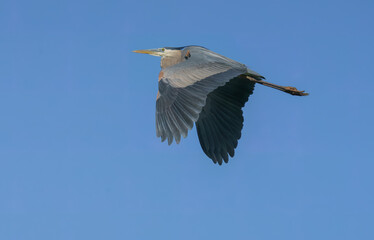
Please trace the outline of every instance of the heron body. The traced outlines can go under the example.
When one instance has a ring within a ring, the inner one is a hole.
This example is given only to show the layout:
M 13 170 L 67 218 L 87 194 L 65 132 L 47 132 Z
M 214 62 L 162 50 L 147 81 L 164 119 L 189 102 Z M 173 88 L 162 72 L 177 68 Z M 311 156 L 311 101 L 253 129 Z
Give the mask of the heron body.
M 201 148 L 207 156 L 220 165 L 224 162 L 228 163 L 229 157 L 233 157 L 240 138 L 244 120 L 242 110 L 249 97 L 253 93 L 255 83 L 262 83 L 264 77 L 240 63 L 200 46 L 187 46 L 176 48 L 163 48 L 144 50 L 138 50 L 133 52 L 144 53 L 161 57 L 161 71 L 159 75 L 158 91 L 156 103 L 156 134 L 163 141 L 167 140 L 169 145 L 174 141 L 179 144 L 182 136 L 187 138 L 188 130 L 192 129 L 195 123 Z

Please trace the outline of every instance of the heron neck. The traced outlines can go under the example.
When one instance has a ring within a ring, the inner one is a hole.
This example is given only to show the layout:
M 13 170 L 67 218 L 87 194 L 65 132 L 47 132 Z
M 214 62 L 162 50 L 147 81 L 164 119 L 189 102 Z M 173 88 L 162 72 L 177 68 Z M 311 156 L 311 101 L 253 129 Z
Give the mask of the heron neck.
M 173 56 L 163 56 L 161 59 L 161 68 L 164 68 L 169 67 L 176 64 L 181 62 L 182 60 L 183 62 L 183 58 L 181 57 L 181 53 L 177 53 L 177 56 L 176 54 Z

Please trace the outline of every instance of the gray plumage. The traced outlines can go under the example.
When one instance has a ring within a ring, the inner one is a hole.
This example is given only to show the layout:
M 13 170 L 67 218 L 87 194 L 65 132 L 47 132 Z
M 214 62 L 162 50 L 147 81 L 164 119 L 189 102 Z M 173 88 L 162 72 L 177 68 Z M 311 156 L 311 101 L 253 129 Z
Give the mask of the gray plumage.
M 156 102 L 156 134 L 163 141 L 167 140 L 169 145 L 175 140 L 177 144 L 181 141 L 181 136 L 186 137 L 195 122 L 200 143 L 204 153 L 216 163 L 228 162 L 229 156 L 233 157 L 240 138 L 244 120 L 242 109 L 249 97 L 253 92 L 255 83 L 262 83 L 263 76 L 249 69 L 245 65 L 199 46 L 189 46 L 178 48 L 164 48 L 134 51 L 140 53 L 146 53 L 157 56 L 161 56 L 161 71 L 159 77 L 159 89 Z

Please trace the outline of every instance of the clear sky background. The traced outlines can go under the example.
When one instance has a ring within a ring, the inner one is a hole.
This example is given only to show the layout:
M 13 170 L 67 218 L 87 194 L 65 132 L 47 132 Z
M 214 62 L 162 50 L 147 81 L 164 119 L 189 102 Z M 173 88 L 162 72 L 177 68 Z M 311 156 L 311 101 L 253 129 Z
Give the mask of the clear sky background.
M 36 1 L 2 0 L 0 4 L 0 240 L 131 239 L 257 239 L 262 240 L 285 239 L 374 239 L 374 165 L 373 142 L 374 1 L 82 1 Z M 177 145 L 168 146 L 155 136 L 155 104 L 160 58 L 130 52 L 137 49 L 186 45 L 201 45 L 245 64 L 276 84 L 296 87 L 311 92 L 309 97 L 296 97 L 258 85 L 244 109 L 245 124 L 235 158 L 222 166 L 214 165 L 200 148 L 195 128 Z

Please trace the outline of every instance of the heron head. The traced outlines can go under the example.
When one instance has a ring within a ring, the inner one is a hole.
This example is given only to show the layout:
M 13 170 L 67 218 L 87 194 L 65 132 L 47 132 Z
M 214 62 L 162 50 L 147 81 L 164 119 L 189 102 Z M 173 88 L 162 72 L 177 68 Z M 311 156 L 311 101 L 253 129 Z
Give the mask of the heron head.
M 180 51 L 179 49 L 163 47 L 163 48 L 150 49 L 140 50 L 135 50 L 132 52 L 139 53 L 147 54 L 160 57 L 166 57 L 164 56 L 171 57 L 179 53 L 180 53 Z

